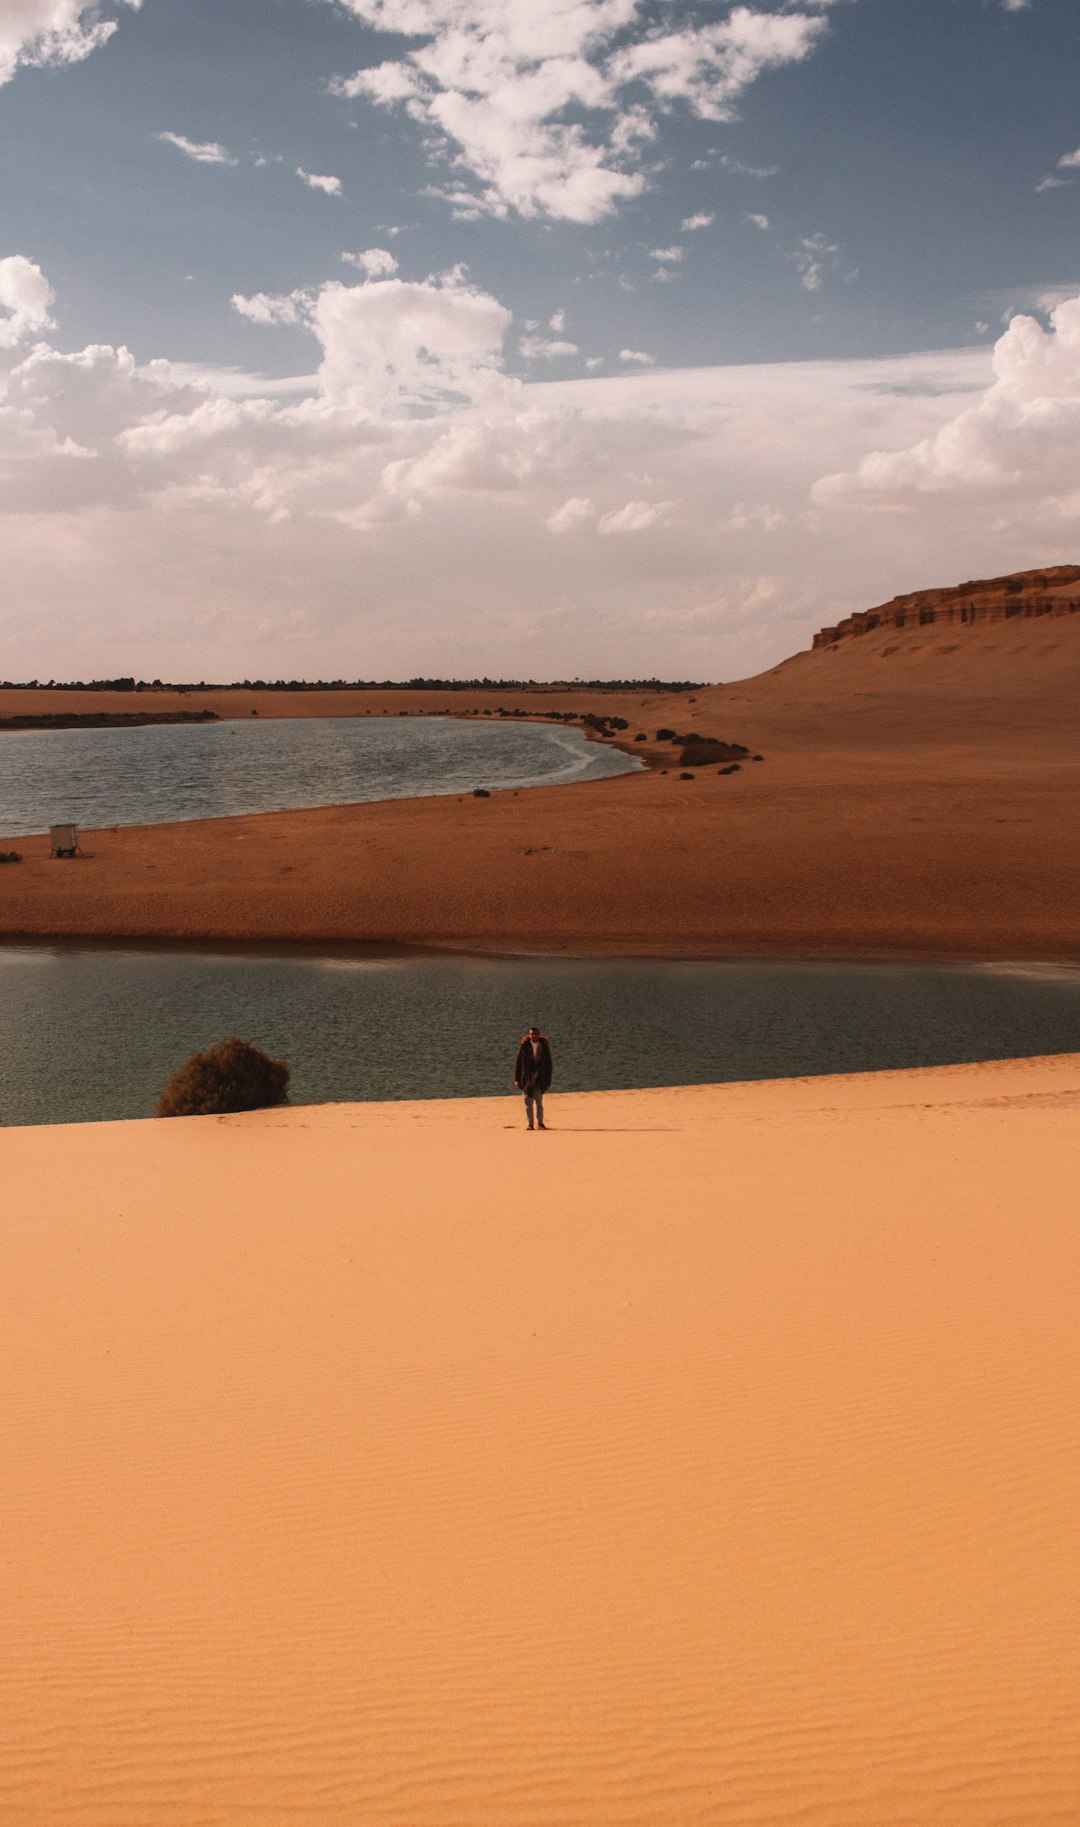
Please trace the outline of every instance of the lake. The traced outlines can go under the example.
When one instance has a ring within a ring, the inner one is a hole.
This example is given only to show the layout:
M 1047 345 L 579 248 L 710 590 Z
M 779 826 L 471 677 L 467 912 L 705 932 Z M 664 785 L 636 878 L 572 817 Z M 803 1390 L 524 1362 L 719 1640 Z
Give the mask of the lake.
M 907 1067 L 1080 1050 L 1080 968 L 756 961 L 682 962 L 287 952 L 239 952 L 0 944 L 0 1116 L 11 1125 L 148 1116 L 167 1077 L 190 1053 L 236 1033 L 291 1061 L 296 1102 L 508 1094 L 516 1042 L 533 1019 L 552 1036 L 556 1069 L 551 1121 L 560 1091 L 707 1082 Z
M 22 836 L 45 831 L 52 823 L 71 822 L 89 829 L 207 818 L 326 805 L 500 788 L 561 784 L 626 773 L 639 765 L 622 752 L 569 727 L 516 721 L 471 721 L 426 717 L 233 719 L 205 725 L 153 725 L 132 729 L 0 731 L 0 836 Z

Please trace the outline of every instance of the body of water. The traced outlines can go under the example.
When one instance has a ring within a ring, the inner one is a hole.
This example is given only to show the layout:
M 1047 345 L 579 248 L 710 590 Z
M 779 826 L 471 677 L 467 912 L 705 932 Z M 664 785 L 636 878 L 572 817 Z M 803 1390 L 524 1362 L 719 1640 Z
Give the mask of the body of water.
M 551 1115 L 556 1124 L 558 1091 L 694 1083 L 906 1067 L 1080 1050 L 1080 969 L 736 961 L 700 962 L 239 954 L 0 945 L 0 1116 L 10 1125 L 149 1116 L 168 1075 L 191 1053 L 235 1033 L 292 1063 L 294 1102 L 511 1094 L 512 1064 L 519 1036 L 535 1020 L 552 1036 L 556 1068 Z
M 15 836 L 42 832 L 54 823 L 73 822 L 86 828 L 158 823 L 336 804 L 576 781 L 628 772 L 638 765 L 618 749 L 587 740 L 578 729 L 520 721 L 465 721 L 447 717 L 225 720 L 207 725 L 153 725 L 132 729 L 0 732 L 0 835 Z

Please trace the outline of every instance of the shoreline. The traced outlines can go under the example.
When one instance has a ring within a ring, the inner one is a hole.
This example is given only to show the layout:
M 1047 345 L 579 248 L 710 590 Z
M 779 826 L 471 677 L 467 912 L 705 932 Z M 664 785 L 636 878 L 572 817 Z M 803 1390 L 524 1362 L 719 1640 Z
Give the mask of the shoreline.
M 1009 952 L 870 948 L 784 950 L 779 943 L 723 950 L 685 949 L 565 948 L 555 951 L 492 943 L 408 942 L 325 937 L 182 935 L 149 932 L 133 934 L 30 931 L 0 934 L 0 949 L 30 950 L 43 948 L 76 951 L 294 959 L 389 960 L 459 959 L 486 962 L 596 963 L 601 962 L 734 965 L 766 962 L 793 966 L 911 968 L 1030 970 L 1080 969 L 1080 938 L 1073 950 L 1039 956 Z
M 961 650 L 930 628 L 914 631 L 901 650 L 878 632 L 818 653 L 799 654 L 761 678 L 669 698 L 604 696 L 601 708 L 630 724 L 615 740 L 628 757 L 651 764 L 613 778 L 492 791 L 487 799 L 455 794 L 83 833 L 89 856 L 74 863 L 51 863 L 43 837 L 17 840 L 24 862 L 0 868 L 0 929 L 32 938 L 387 945 L 449 952 L 636 957 L 790 957 L 1072 963 L 1080 958 L 1080 738 L 1080 626 L 1047 618 L 997 623 L 967 634 Z M 475 702 L 446 702 L 447 694 L 408 692 L 367 704 L 369 715 L 481 713 L 499 704 L 530 716 L 589 704 L 576 694 L 478 694 Z M 717 767 L 684 770 L 656 732 L 665 727 L 742 746 L 766 759 L 727 776 Z M 327 694 L 304 694 L 303 713 L 324 716 L 344 707 Z

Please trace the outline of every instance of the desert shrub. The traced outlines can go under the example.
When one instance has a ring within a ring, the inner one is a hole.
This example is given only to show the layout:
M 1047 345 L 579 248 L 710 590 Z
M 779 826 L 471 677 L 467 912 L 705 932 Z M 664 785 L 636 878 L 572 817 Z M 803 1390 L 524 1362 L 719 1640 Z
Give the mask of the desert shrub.
M 676 734 L 674 730 L 666 728 L 657 729 L 656 738 L 657 742 L 676 740 Z
M 734 762 L 718 768 L 718 774 L 723 776 L 730 775 L 740 770 L 740 763 Z
M 647 741 L 647 735 L 644 731 L 635 735 L 634 742 L 642 742 Z
M 170 1077 L 154 1109 L 157 1117 L 231 1113 L 287 1104 L 291 1069 L 287 1061 L 274 1059 L 255 1046 L 234 1036 L 192 1056 Z
M 679 780 L 693 780 L 695 777 L 692 772 L 682 771 L 679 776 Z
M 479 798 L 486 798 L 491 796 L 489 790 L 480 787 L 472 790 L 473 796 Z
M 0 864 L 21 862 L 22 858 L 22 854 L 11 850 L 11 852 L 0 852 Z
M 714 738 L 703 738 L 690 741 L 684 746 L 680 759 L 684 766 L 701 767 L 736 761 L 747 754 L 746 748 L 740 744 L 727 743 Z

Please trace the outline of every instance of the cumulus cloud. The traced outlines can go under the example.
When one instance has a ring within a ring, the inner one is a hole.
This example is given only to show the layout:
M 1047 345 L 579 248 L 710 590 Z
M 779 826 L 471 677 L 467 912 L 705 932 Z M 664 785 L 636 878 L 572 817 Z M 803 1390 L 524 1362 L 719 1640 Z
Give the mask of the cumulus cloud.
M 308 172 L 304 168 L 297 166 L 296 175 L 310 188 L 321 192 L 329 196 L 337 198 L 342 196 L 342 182 L 338 177 L 331 175 L 322 175 Z
M 770 229 L 770 219 L 765 213 L 752 212 L 747 215 L 747 220 L 761 231 L 766 232 Z
M 237 162 L 224 146 L 216 142 L 194 142 L 185 136 L 171 131 L 164 131 L 157 134 L 159 139 L 172 145 L 194 161 L 203 163 L 232 165 Z
M 596 507 L 589 497 L 570 497 L 548 516 L 545 523 L 550 531 L 557 535 L 569 532 L 594 520 L 596 516 Z
M 646 367 L 655 365 L 655 357 L 645 352 L 625 348 L 619 351 L 619 361 L 629 365 L 637 365 Z
M 28 337 L 51 328 L 51 311 L 56 294 L 36 262 L 22 254 L 11 254 L 0 260 L 0 349 L 13 349 Z
M 1061 157 L 1058 161 L 1058 167 L 1061 169 L 1080 169 L 1080 147 L 1074 151 Z
M 650 250 L 650 258 L 662 263 L 677 263 L 683 260 L 685 253 L 685 249 L 677 244 L 663 248 L 655 248 Z
M 117 31 L 117 20 L 102 16 L 103 8 L 94 0 L 5 0 L 0 9 L 0 85 L 10 80 L 19 66 L 38 67 L 53 64 L 68 64 L 81 61 L 106 42 Z M 115 0 L 137 11 L 142 0 Z
M 124 348 L 51 349 L 46 338 L 53 294 L 38 266 L 18 254 L 0 263 L 0 529 L 5 555 L 4 641 L 10 669 L 117 671 L 244 674 L 257 642 L 266 668 L 287 675 L 348 670 L 403 672 L 677 671 L 688 677 L 739 676 L 803 645 L 816 625 L 910 587 L 1071 558 L 1080 524 L 1080 298 L 1058 302 L 1048 323 L 1016 316 L 992 355 L 986 348 L 886 359 L 668 371 L 631 362 L 618 375 L 522 382 L 504 372 L 511 312 L 459 272 L 408 283 L 396 275 L 237 298 L 237 307 L 272 340 L 281 324 L 310 338 L 313 372 L 282 385 L 134 357 Z
M 533 334 L 521 338 L 518 345 L 521 354 L 527 361 L 550 360 L 576 355 L 579 351 L 578 345 L 568 341 L 548 338 Z
M 1051 312 L 1048 328 L 1026 313 L 1014 315 L 993 350 L 993 381 L 974 405 L 967 406 L 930 435 L 905 448 L 871 450 L 853 471 L 826 476 L 817 483 L 813 498 L 823 504 L 848 503 L 890 508 L 908 508 L 939 501 L 1011 502 L 1034 498 L 1073 518 L 1080 518 L 1080 296 L 1058 304 Z
M 0 259 L 0 349 L 13 348 L 26 338 L 51 327 L 51 310 L 55 296 L 51 285 L 38 265 L 23 255 L 13 255 Z
M 434 190 L 460 215 L 545 216 L 583 223 L 597 222 L 646 186 L 642 157 L 663 115 L 678 106 L 700 119 L 730 121 L 744 92 L 764 71 L 806 59 L 826 28 L 823 0 L 762 12 L 740 3 L 718 22 L 698 0 L 667 30 L 646 14 L 642 0 L 555 0 L 543 8 L 507 0 L 341 0 L 364 24 L 380 32 L 424 41 L 415 48 L 335 81 L 335 93 L 386 108 L 402 108 L 423 128 L 429 149 L 459 175 Z
M 602 516 L 597 523 L 597 531 L 602 535 L 613 535 L 637 533 L 648 530 L 663 520 L 673 504 L 669 502 L 651 503 L 644 500 L 631 500 L 621 507 Z
M 694 232 L 712 226 L 715 220 L 715 215 L 710 212 L 699 212 L 683 219 L 681 225 L 682 232 Z
M 374 247 L 358 252 L 343 252 L 341 258 L 343 262 L 354 265 L 364 271 L 368 278 L 378 278 L 390 276 L 397 272 L 399 263 L 393 255 L 386 249 Z
M 813 292 L 819 290 L 827 274 L 834 269 L 840 252 L 839 245 L 830 243 L 822 233 L 816 233 L 801 240 L 798 247 L 789 255 L 799 274 L 800 283 L 805 290 Z

